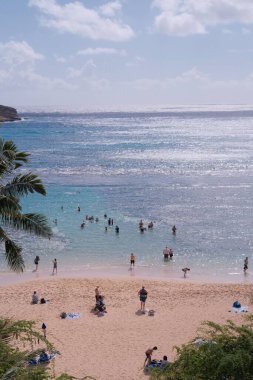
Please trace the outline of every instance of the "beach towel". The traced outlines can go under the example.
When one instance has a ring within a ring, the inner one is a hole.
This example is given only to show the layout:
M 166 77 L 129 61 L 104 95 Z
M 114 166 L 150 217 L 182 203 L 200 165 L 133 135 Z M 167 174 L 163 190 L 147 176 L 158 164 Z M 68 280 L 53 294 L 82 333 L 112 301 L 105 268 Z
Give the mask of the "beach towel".
M 54 359 L 57 353 L 55 352 L 53 352 L 49 354 L 45 353 L 42 353 L 33 358 L 28 361 L 28 365 L 36 365 L 49 362 Z
M 242 307 L 237 308 L 239 307 L 232 307 L 231 311 L 235 313 L 247 313 L 248 311 L 248 306 L 240 306 Z
M 68 312 L 70 313 L 66 313 L 66 318 L 72 319 L 79 318 L 80 317 L 80 313 L 76 312 Z

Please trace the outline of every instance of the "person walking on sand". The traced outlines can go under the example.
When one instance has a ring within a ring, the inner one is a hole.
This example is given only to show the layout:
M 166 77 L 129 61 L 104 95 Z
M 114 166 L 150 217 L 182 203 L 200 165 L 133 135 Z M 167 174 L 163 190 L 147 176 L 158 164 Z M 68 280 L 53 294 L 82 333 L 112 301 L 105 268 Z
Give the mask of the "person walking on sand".
M 133 253 L 131 253 L 130 260 L 130 268 L 132 268 L 136 265 L 135 264 L 136 259 Z
M 57 261 L 56 257 L 53 261 L 53 270 L 52 274 L 54 275 L 56 273 L 57 275 Z
M 248 257 L 246 257 L 244 261 L 244 266 L 243 271 L 244 269 L 244 273 L 245 275 L 248 269 Z
M 151 364 L 152 356 L 154 350 L 157 350 L 157 346 L 155 346 L 152 348 L 147 349 L 145 353 L 146 357 L 144 363 L 144 368 L 146 364 L 149 365 Z
M 47 328 L 44 322 L 42 324 L 42 332 L 45 338 L 46 338 L 46 328 Z
M 145 303 L 147 298 L 148 292 L 146 290 L 144 286 L 142 286 L 142 290 L 141 288 L 138 293 L 140 299 L 141 305 L 141 310 L 145 315 Z

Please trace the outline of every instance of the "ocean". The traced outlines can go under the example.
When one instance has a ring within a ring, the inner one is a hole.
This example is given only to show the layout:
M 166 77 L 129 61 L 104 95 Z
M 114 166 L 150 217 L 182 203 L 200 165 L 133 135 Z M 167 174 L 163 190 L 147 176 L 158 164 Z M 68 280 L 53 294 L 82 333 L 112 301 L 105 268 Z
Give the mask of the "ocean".
M 69 275 L 136 276 L 169 279 L 182 279 L 182 267 L 190 267 L 188 277 L 195 280 L 247 282 L 253 279 L 253 196 L 253 110 L 249 108 L 182 107 L 155 110 L 104 112 L 22 112 L 23 121 L 1 124 L 1 136 L 5 139 L 12 139 L 20 149 L 31 153 L 30 162 L 26 169 L 35 172 L 43 179 L 47 192 L 47 197 L 30 195 L 22 201 L 24 212 L 40 212 L 46 214 L 55 234 L 51 240 L 42 239 L 19 232 L 14 234 L 16 240 L 22 244 L 27 273 L 33 273 L 35 254 L 40 256 L 39 272 L 48 274 L 52 269 L 52 259 L 57 257 L 59 272 Z M 174 250 L 173 260 L 164 263 L 162 251 L 166 245 Z M 152 220 L 155 228 L 141 232 L 137 226 L 141 218 L 145 226 Z M 135 270 L 129 270 L 129 256 L 132 251 L 137 259 Z M 0 259 L 0 273 L 5 274 L 9 271 L 2 253 Z M 243 275 L 243 260 L 249 256 L 249 274 Z M 86 215 L 99 218 L 98 222 L 85 221 Z M 108 226 L 108 217 L 114 218 L 114 226 Z M 173 236 L 171 229 L 175 224 L 178 232 Z M 119 234 L 115 232 L 115 225 L 119 225 Z M 84 219 L 85 227 L 80 227 Z

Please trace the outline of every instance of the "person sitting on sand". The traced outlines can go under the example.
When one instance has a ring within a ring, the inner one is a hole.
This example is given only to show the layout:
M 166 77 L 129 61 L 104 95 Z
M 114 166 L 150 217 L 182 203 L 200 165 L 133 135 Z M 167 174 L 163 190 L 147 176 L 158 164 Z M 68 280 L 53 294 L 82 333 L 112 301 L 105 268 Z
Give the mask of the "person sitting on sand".
M 182 268 L 182 270 L 184 273 L 184 278 L 186 278 L 186 275 L 189 270 L 190 272 L 190 268 L 184 267 L 186 268 Z
M 107 312 L 106 309 L 106 307 L 103 301 L 104 301 L 104 296 L 101 295 L 100 294 L 96 300 L 95 311 L 101 312 L 104 313 L 102 312 Z
M 157 347 L 155 346 L 152 348 L 147 349 L 145 353 L 146 355 L 146 357 L 144 363 L 144 368 L 146 364 L 149 365 L 151 364 L 152 356 L 154 350 L 157 350 Z
M 141 310 L 144 314 L 145 312 L 145 303 L 147 298 L 148 292 L 146 290 L 144 286 L 141 287 L 143 288 L 139 290 L 138 294 L 140 299 L 141 305 Z
M 39 300 L 39 299 L 38 295 L 36 291 L 35 290 L 32 296 L 32 304 L 38 304 Z
M 161 360 L 160 368 L 164 369 L 165 368 L 169 365 L 169 362 L 167 356 L 165 356 L 167 355 L 163 356 L 163 360 Z
M 100 295 L 99 287 L 98 285 L 95 289 L 95 299 L 97 300 Z

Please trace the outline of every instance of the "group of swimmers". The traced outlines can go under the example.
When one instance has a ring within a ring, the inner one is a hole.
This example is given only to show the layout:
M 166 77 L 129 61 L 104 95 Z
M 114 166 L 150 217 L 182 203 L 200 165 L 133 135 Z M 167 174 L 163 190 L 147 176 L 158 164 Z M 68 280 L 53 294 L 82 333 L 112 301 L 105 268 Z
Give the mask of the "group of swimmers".
M 147 230 L 144 226 L 143 220 L 141 219 L 139 223 L 139 229 L 141 233 L 142 233 Z M 148 224 L 148 229 L 153 229 L 154 225 L 152 221 L 149 223 Z

